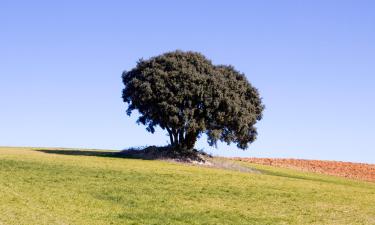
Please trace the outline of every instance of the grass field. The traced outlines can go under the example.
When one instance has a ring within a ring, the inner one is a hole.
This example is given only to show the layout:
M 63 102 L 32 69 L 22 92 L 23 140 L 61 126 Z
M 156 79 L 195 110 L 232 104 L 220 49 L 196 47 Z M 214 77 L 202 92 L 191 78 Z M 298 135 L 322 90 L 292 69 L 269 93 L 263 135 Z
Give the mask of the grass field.
M 238 162 L 244 165 L 258 169 L 262 173 L 249 173 L 179 164 L 170 162 L 106 157 L 102 152 L 58 151 L 51 151 L 26 148 L 0 148 L 0 224 L 174 224 L 327 224 L 331 225 L 358 224 L 375 224 L 375 183 L 363 182 L 328 176 Z

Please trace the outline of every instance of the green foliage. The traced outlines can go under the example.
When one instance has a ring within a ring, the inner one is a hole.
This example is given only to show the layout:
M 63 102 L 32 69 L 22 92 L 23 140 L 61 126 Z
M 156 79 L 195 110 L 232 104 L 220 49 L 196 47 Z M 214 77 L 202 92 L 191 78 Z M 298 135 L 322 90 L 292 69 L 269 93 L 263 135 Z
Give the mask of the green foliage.
M 167 131 L 170 137 L 171 145 L 184 149 L 192 149 L 198 137 L 202 134 L 207 134 L 210 145 L 215 145 L 218 140 L 228 143 L 236 143 L 239 148 L 244 149 L 256 139 L 257 133 L 255 123 L 262 118 L 263 105 L 258 92 L 247 80 L 245 75 L 235 70 L 232 66 L 220 65 L 215 65 L 200 53 L 192 52 L 173 51 L 145 60 L 141 59 L 133 69 L 123 73 L 122 77 L 125 87 L 123 91 L 123 99 L 128 105 L 127 112 L 129 116 L 133 110 L 137 110 L 141 113 L 138 122 L 147 126 L 147 130 L 153 133 L 156 125 Z

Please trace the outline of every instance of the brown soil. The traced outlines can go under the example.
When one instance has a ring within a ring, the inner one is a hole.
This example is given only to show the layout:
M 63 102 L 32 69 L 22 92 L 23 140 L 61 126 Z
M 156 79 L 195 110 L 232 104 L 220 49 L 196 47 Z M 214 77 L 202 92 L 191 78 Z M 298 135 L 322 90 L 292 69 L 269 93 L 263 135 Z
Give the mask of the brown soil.
M 259 164 L 268 165 L 286 168 L 296 169 L 296 170 L 312 172 L 337 176 L 360 180 L 375 182 L 375 164 L 356 163 L 335 161 L 308 160 L 294 159 L 284 159 L 262 158 L 234 158 L 237 160 Z

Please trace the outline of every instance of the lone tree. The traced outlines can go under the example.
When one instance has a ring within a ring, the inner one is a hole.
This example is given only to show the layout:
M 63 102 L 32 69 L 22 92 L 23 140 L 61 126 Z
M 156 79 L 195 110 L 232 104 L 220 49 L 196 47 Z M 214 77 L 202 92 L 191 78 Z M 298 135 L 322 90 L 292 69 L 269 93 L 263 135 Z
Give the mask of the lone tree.
M 256 122 L 262 118 L 263 105 L 257 89 L 248 82 L 244 74 L 240 73 L 231 66 L 223 65 L 215 65 L 202 54 L 194 52 L 173 51 L 146 60 L 140 59 L 132 70 L 123 72 L 122 77 L 125 87 L 122 95 L 124 102 L 128 103 L 127 114 L 130 115 L 133 110 L 138 110 L 140 114 L 137 122 L 147 126 L 146 130 L 154 134 L 156 125 L 168 132 L 172 149 L 181 152 L 191 152 L 197 139 L 204 133 L 208 135 L 208 141 L 211 146 L 216 144 L 218 140 L 228 143 L 236 143 L 240 149 L 245 149 L 256 139 L 257 131 L 254 126 Z

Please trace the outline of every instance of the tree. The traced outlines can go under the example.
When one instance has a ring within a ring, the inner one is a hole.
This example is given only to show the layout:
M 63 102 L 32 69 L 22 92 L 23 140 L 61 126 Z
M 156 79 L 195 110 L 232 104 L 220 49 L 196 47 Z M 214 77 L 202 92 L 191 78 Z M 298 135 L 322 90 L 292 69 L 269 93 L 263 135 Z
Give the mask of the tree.
M 147 126 L 146 130 L 154 134 L 156 125 L 168 132 L 171 146 L 179 151 L 191 151 L 194 147 L 196 140 L 203 134 L 207 134 L 209 145 L 216 145 L 218 140 L 228 143 L 236 143 L 239 148 L 244 149 L 256 139 L 257 131 L 254 126 L 257 121 L 261 120 L 264 107 L 257 89 L 248 82 L 244 74 L 240 73 L 231 66 L 223 65 L 215 65 L 202 54 L 194 52 L 173 51 L 146 60 L 140 59 L 137 63 L 136 67 L 128 71 L 123 72 L 122 77 L 125 87 L 122 95 L 124 102 L 128 104 L 127 112 L 129 116 L 133 110 L 138 110 L 140 114 L 137 122 Z

